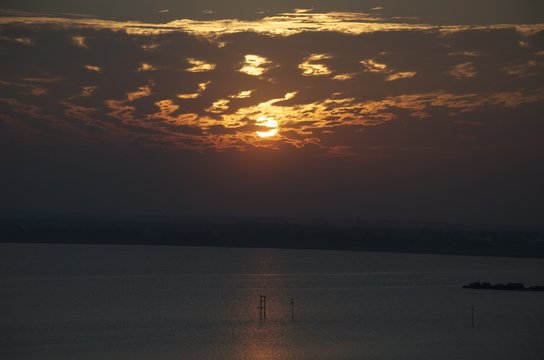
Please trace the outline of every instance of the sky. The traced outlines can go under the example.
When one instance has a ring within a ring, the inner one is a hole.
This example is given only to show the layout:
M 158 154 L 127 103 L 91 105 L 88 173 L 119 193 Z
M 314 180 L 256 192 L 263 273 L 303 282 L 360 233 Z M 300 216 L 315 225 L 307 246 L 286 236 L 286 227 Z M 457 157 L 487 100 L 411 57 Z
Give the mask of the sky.
M 537 1 L 487 0 L 473 1 L 265 1 L 159 1 L 3 0 L 0 9 L 0 214 L 49 214 L 211 216 L 348 219 L 460 223 L 544 225 L 544 6 Z

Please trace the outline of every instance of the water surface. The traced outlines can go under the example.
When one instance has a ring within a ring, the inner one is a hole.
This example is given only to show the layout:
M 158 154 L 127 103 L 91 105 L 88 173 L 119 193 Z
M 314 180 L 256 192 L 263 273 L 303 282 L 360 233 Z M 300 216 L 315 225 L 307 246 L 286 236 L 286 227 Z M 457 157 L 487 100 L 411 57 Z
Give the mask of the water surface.
M 85 245 L 27 245 L 1 244 L 0 252 L 0 358 L 7 359 L 300 359 L 541 359 L 544 350 L 544 293 L 465 290 L 460 285 L 474 281 L 505 282 L 523 282 L 529 285 L 544 284 L 544 260 L 334 251 Z M 267 321 L 259 321 L 259 295 L 267 295 Z M 295 322 L 291 321 L 291 297 L 295 302 Z M 471 322 L 474 307 L 474 328 Z

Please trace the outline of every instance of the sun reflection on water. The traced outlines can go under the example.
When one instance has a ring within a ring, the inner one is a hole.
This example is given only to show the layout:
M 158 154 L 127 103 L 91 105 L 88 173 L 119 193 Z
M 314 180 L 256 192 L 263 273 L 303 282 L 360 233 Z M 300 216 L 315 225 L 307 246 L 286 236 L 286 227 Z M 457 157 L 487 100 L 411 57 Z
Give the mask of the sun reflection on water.
M 232 346 L 225 355 L 230 359 L 267 360 L 290 359 L 295 358 L 293 352 L 295 348 L 292 334 L 297 324 L 290 321 L 289 297 L 294 295 L 290 292 L 284 274 L 278 272 L 278 252 L 266 250 L 255 252 L 247 264 L 251 269 L 251 280 L 247 283 L 251 286 L 239 289 L 236 297 L 240 299 L 240 308 L 236 310 L 243 315 L 238 330 L 232 335 Z M 266 295 L 267 301 L 266 321 L 259 320 L 259 295 Z

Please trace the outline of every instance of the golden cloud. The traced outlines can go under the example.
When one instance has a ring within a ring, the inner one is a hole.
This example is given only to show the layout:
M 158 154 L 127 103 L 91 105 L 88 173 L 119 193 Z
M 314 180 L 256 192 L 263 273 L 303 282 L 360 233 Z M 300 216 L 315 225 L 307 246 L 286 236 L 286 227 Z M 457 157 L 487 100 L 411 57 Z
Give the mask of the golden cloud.
M 216 64 L 214 64 L 208 63 L 202 60 L 191 58 L 187 58 L 187 62 L 191 65 L 193 65 L 191 67 L 186 69 L 185 71 L 190 72 L 209 72 L 214 70 L 216 66 Z
M 412 71 L 407 71 L 405 72 L 398 72 L 389 74 L 386 78 L 386 81 L 393 81 L 401 79 L 405 79 L 414 77 L 417 73 Z
M 89 70 L 88 71 L 100 73 L 102 72 L 102 68 L 98 66 L 92 65 L 84 65 L 85 69 Z
M 185 99 L 194 99 L 199 97 L 205 91 L 207 87 L 211 82 L 212 81 L 206 81 L 208 82 L 203 82 L 198 84 L 198 88 L 197 92 L 193 93 L 185 94 L 181 94 L 177 95 L 178 98 Z
M 213 102 L 211 106 L 205 109 L 207 112 L 214 113 L 221 113 L 229 109 L 229 106 L 230 100 L 226 99 L 220 99 L 218 100 Z
M 544 24 L 502 24 L 480 25 L 436 25 L 412 23 L 392 22 L 388 19 L 362 13 L 342 12 L 315 13 L 311 12 L 295 12 L 280 14 L 256 20 L 222 19 L 218 20 L 204 20 L 182 19 L 172 21 L 165 23 L 154 23 L 132 22 L 85 18 L 66 18 L 35 16 L 6 16 L 0 18 L 0 24 L 51 24 L 74 28 L 91 28 L 117 30 L 121 30 L 131 34 L 149 35 L 180 31 L 211 38 L 216 38 L 221 35 L 245 32 L 253 32 L 279 36 L 287 36 L 309 31 L 319 31 L 336 32 L 355 35 L 366 33 L 392 31 L 435 31 L 447 34 L 465 31 L 479 31 L 512 29 L 525 36 L 530 36 L 544 30 Z
M 361 60 L 360 62 L 364 67 L 365 71 L 378 73 L 382 72 L 384 73 L 389 71 L 386 64 L 379 63 L 372 59 L 369 59 L 365 60 Z
M 156 66 L 155 68 L 153 65 L 146 63 L 141 63 L 137 70 L 139 72 L 143 72 L 156 70 Z
M 269 60 L 261 56 L 252 54 L 244 55 L 244 62 L 242 66 L 239 70 L 240 72 L 245 73 L 252 76 L 260 76 L 269 70 L 271 63 Z
M 299 64 L 298 67 L 302 72 L 303 76 L 319 76 L 328 75 L 332 73 L 330 69 L 324 64 L 319 62 L 322 60 L 329 59 L 332 57 L 327 54 L 312 54 L 305 59 L 303 63 Z
M 348 73 L 344 74 L 340 74 L 336 75 L 331 79 L 336 80 L 343 81 L 347 80 L 352 79 L 355 74 L 353 73 Z

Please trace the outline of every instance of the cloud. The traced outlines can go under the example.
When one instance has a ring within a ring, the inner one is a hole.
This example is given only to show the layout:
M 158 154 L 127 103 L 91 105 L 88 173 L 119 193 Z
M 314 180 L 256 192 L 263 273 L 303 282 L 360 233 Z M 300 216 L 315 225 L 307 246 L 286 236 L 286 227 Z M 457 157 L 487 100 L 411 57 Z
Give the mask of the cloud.
M 340 74 L 333 76 L 334 81 L 335 80 L 338 80 L 343 81 L 348 80 L 353 78 L 355 74 L 353 73 L 346 73 L 344 74 Z
M 454 66 L 449 72 L 449 74 L 453 77 L 457 79 L 471 78 L 477 75 L 473 62 L 468 62 L 460 64 Z
M 387 66 L 386 64 L 380 63 L 372 59 L 364 60 L 360 61 L 364 68 L 364 72 L 388 74 L 385 78 L 386 81 L 393 81 L 401 79 L 406 79 L 414 77 L 418 73 L 414 71 L 403 71 L 395 72 L 395 70 Z
M 232 97 L 230 98 L 240 98 L 238 99 L 248 98 L 250 97 L 253 91 L 254 90 L 243 90 L 245 91 L 240 91 L 238 94 L 230 96 Z
M 312 54 L 305 59 L 303 63 L 299 64 L 298 68 L 301 70 L 304 76 L 320 76 L 327 75 L 331 74 L 331 70 L 324 64 L 319 61 L 329 59 L 332 57 L 327 54 Z
M 513 27 L 472 27 L 452 32 L 434 26 L 422 32 L 408 24 L 404 30 L 386 31 L 378 30 L 362 34 L 342 30 L 346 21 L 350 26 L 360 22 L 379 27 L 383 20 L 359 14 L 306 12 L 285 14 L 262 19 L 268 27 L 274 17 L 280 29 L 290 21 L 307 21 L 310 27 L 281 33 L 265 30 L 255 21 L 241 22 L 254 26 L 246 31 L 233 27 L 214 35 L 173 27 L 167 31 L 126 31 L 124 24 L 98 26 L 89 19 L 65 19 L 66 23 L 41 20 L 3 22 L 0 35 L 1 51 L 11 55 L 3 58 L 0 73 L 1 122 L 4 128 L 16 129 L 19 137 L 29 134 L 58 134 L 88 142 L 105 141 L 118 145 L 138 143 L 142 146 L 197 151 L 244 151 L 257 148 L 310 150 L 318 154 L 357 156 L 370 153 L 367 134 L 379 128 L 386 134 L 399 123 L 409 129 L 421 127 L 421 122 L 434 122 L 461 129 L 464 140 L 479 135 L 474 125 L 500 128 L 504 124 L 492 124 L 490 117 L 502 108 L 529 113 L 543 103 L 541 51 L 543 34 L 521 34 Z M 277 122 L 278 134 L 265 140 L 256 133 L 263 130 L 258 119 L 263 116 Z M 391 141 L 384 135 L 375 140 L 371 149 L 387 149 L 393 153 Z M 202 32 L 204 26 L 226 25 L 220 21 L 201 21 L 197 26 Z M 32 39 L 29 43 L 12 41 L 18 38 Z M 163 24 L 154 24 L 151 29 L 164 28 Z M 528 45 L 520 48 L 519 41 L 526 41 Z M 142 24 L 132 24 L 139 30 Z
M 87 48 L 86 39 L 84 36 L 79 36 L 77 35 L 72 37 L 72 43 L 76 46 L 83 48 Z
M 0 36 L 0 40 L 12 42 L 24 45 L 33 45 L 34 43 L 31 38 L 27 37 L 16 37 Z
M 186 94 L 178 94 L 177 97 L 183 99 L 193 99 L 197 98 L 202 95 L 202 93 L 206 90 L 207 86 L 212 82 L 210 81 L 206 81 L 208 82 L 203 82 L 198 84 L 198 88 L 197 92 Z
M 469 57 L 479 57 L 483 55 L 483 53 L 479 51 L 458 51 L 456 52 L 451 52 L 447 54 L 450 56 Z
M 215 101 L 214 101 L 212 105 L 206 109 L 207 112 L 216 113 L 221 113 L 227 110 L 228 110 L 230 100 L 226 99 L 220 99 Z
M 84 65 L 85 69 L 89 70 L 88 71 L 100 73 L 103 71 L 101 67 L 94 65 Z
M 144 71 L 150 71 L 157 70 L 157 68 L 150 64 L 144 62 L 140 64 L 137 71 L 141 72 Z
M 271 63 L 269 60 L 261 56 L 252 54 L 244 55 L 244 62 L 239 70 L 239 71 L 248 75 L 255 76 L 261 76 L 270 69 Z
M 96 91 L 97 87 L 95 86 L 83 86 L 82 89 L 81 94 L 78 96 L 87 97 L 92 96 L 95 91 Z
M 372 59 L 367 59 L 369 60 L 362 60 L 361 63 L 364 67 L 365 71 L 372 72 L 380 73 L 381 72 L 388 72 L 386 64 L 382 64 L 377 62 Z
M 256 20 L 240 20 L 236 19 L 218 20 L 203 20 L 181 19 L 163 23 L 126 22 L 100 19 L 53 17 L 33 16 L 8 16 L 0 18 L 0 24 L 28 24 L 39 25 L 48 24 L 74 28 L 93 28 L 98 29 L 121 30 L 131 34 L 148 35 L 156 35 L 171 32 L 184 32 L 200 36 L 216 38 L 221 35 L 245 32 L 252 32 L 280 36 L 287 36 L 308 31 L 317 31 L 336 32 L 355 35 L 377 32 L 402 31 L 433 31 L 446 34 L 468 31 L 497 30 L 512 29 L 525 36 L 530 36 L 544 30 L 544 24 L 503 24 L 481 25 L 433 25 L 421 23 L 394 22 L 395 18 L 387 19 L 368 14 L 355 12 L 331 12 L 325 13 L 303 12 L 293 12 L 275 15 Z
M 411 71 L 407 71 L 405 72 L 398 72 L 389 74 L 386 78 L 386 81 L 393 81 L 401 79 L 405 79 L 414 77 L 418 73 Z
M 212 71 L 215 69 L 216 65 L 214 64 L 208 63 L 202 60 L 200 60 L 192 58 L 187 58 L 187 62 L 191 65 L 193 65 L 189 68 L 185 69 L 185 71 L 192 72 L 207 72 Z
M 503 71 L 510 75 L 514 76 L 523 77 L 531 77 L 540 75 L 544 74 L 544 62 L 541 62 L 533 60 L 530 60 L 525 63 L 508 65 L 503 68 Z

